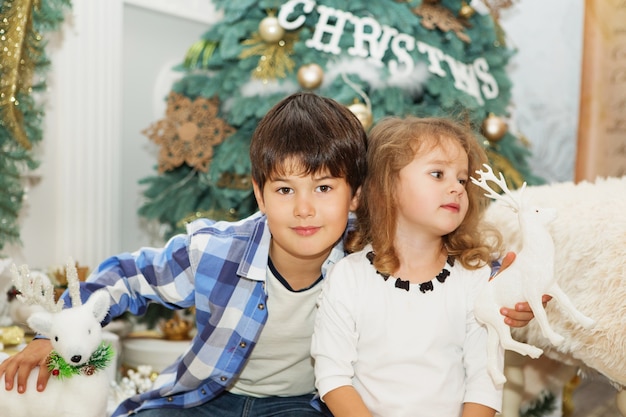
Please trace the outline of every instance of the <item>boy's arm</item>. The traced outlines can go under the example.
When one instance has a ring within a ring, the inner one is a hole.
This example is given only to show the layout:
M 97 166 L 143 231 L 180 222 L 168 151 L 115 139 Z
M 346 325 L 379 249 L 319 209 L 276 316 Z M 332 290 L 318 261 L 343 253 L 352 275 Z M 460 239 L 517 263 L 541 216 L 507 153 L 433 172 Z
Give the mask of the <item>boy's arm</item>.
M 101 325 L 106 325 L 114 318 L 128 312 L 134 315 L 144 315 L 150 302 L 155 302 L 172 309 L 180 309 L 192 306 L 194 302 L 193 293 L 193 274 L 189 257 L 188 238 L 184 235 L 177 235 L 168 241 L 164 247 L 160 248 L 145 247 L 133 253 L 121 253 L 107 258 L 98 266 L 81 286 L 81 298 L 86 299 L 90 294 L 102 289 L 106 289 L 111 297 L 109 313 Z M 67 306 L 69 297 L 66 291 L 63 296 Z
M 487 406 L 475 403 L 467 402 L 469 403 L 464 403 L 463 408 L 462 417 L 494 417 L 496 412 L 495 410 Z
M 107 288 L 112 298 L 109 313 L 102 324 L 106 325 L 111 319 L 128 311 L 134 314 L 143 314 L 149 302 L 156 301 L 174 308 L 182 308 L 193 304 L 192 283 L 190 264 L 185 236 L 173 237 L 162 249 L 144 248 L 134 253 L 125 253 L 110 257 L 99 265 L 86 282 L 80 283 L 81 298 L 86 299 L 92 293 L 102 288 Z M 20 352 L 0 363 L 0 380 L 4 379 L 6 389 L 11 390 L 17 380 L 18 392 L 24 392 L 29 374 L 38 366 L 40 367 L 37 385 L 37 391 L 44 391 L 50 376 L 45 365 L 47 357 L 52 350 L 50 341 L 42 338 L 33 340 Z M 63 295 L 66 306 L 71 305 L 67 290 Z M 172 285 L 178 279 L 181 285 Z M 122 286 L 119 281 L 125 281 Z M 179 290 L 172 292 L 172 288 Z
M 52 350 L 52 343 L 47 339 L 35 339 L 28 344 L 23 350 L 8 358 L 0 364 L 0 378 L 4 373 L 4 381 L 6 390 L 13 390 L 16 375 L 17 377 L 17 389 L 19 393 L 25 392 L 26 386 L 26 382 L 32 370 L 39 366 L 39 372 L 37 384 L 37 391 L 44 391 L 50 376 L 46 366 L 47 358 Z
M 505 317 L 504 322 L 511 327 L 525 327 L 534 317 L 534 315 L 528 303 L 529 302 L 520 302 L 515 305 L 513 309 L 505 307 L 500 308 L 500 313 Z M 512 264 L 516 256 L 514 252 L 508 252 L 502 260 L 502 264 L 498 272 L 493 277 L 493 279 L 497 279 L 498 273 L 502 271 Z M 543 295 L 542 301 L 545 308 L 546 303 L 552 299 L 552 297 L 548 295 Z
M 334 417 L 372 417 L 372 415 L 367 408 L 356 390 L 351 386 L 342 386 L 328 392 L 322 399 L 331 411 Z

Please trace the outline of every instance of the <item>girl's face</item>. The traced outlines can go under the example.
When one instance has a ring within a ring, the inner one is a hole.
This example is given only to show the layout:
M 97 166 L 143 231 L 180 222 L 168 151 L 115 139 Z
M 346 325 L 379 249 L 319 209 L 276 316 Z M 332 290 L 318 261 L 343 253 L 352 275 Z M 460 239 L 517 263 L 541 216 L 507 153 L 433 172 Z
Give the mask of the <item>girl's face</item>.
M 469 163 L 467 154 L 460 144 L 453 139 L 443 138 L 439 143 L 433 146 L 429 144 L 424 144 L 418 153 L 410 163 L 400 170 L 399 177 L 395 190 L 398 214 L 398 232 L 422 235 L 426 237 L 441 237 L 455 230 L 462 222 L 468 210 L 468 198 L 465 188 L 469 176 L 468 169 Z

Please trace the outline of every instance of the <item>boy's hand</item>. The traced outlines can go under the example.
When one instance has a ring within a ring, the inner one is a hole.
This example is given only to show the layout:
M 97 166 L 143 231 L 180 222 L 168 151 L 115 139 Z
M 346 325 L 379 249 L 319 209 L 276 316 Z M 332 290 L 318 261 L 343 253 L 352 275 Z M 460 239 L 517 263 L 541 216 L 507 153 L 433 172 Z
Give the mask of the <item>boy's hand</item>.
M 4 373 L 5 390 L 13 390 L 16 375 L 17 377 L 17 392 L 24 393 L 26 389 L 27 380 L 32 370 L 39 366 L 39 373 L 37 383 L 37 391 L 44 391 L 51 374 L 47 371 L 46 364 L 47 358 L 53 349 L 51 343 L 48 339 L 35 339 L 28 344 L 23 350 L 8 358 L 0 364 L 0 378 Z
M 534 317 L 532 310 L 527 302 L 521 302 L 516 304 L 514 310 L 503 306 L 500 310 L 501 314 L 505 317 L 504 322 L 511 327 L 525 327 Z M 497 278 L 498 274 L 511 265 L 516 256 L 514 252 L 508 252 L 502 260 L 502 264 L 500 269 L 493 278 Z M 546 306 L 547 302 L 553 298 L 548 295 L 543 295 L 542 300 L 544 307 Z

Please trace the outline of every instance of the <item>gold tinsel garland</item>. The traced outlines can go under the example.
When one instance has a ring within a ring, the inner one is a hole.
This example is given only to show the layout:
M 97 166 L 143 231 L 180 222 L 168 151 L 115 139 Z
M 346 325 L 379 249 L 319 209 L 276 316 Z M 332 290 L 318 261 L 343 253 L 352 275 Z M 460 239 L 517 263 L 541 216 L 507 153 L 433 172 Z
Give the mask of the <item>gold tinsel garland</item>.
M 33 23 L 33 10 L 39 8 L 39 0 L 4 0 L 0 22 L 0 38 L 4 46 L 2 50 L 3 54 L 0 66 L 0 107 L 3 108 L 1 122 L 13 136 L 18 143 L 26 149 L 31 149 L 31 144 L 23 127 L 24 111 L 20 108 L 19 95 L 26 95 L 32 93 L 32 82 L 35 71 L 35 67 L 41 53 L 40 45 L 43 36 L 34 30 Z

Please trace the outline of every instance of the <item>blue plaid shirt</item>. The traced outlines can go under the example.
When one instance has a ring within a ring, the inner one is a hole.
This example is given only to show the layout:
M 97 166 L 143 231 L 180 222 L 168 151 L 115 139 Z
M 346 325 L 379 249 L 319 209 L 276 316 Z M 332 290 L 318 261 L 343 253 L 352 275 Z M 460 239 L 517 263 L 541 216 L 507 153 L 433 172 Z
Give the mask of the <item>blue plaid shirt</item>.
M 175 236 L 162 248 L 144 248 L 134 253 L 126 253 L 106 259 L 89 278 L 83 287 L 82 297 L 105 286 L 113 298 L 107 321 L 127 311 L 143 315 L 150 300 L 177 309 L 195 306 L 197 334 L 183 355 L 173 364 L 162 371 L 153 390 L 131 397 L 120 404 L 112 416 L 123 416 L 142 409 L 157 408 L 187 408 L 209 401 L 222 392 L 236 380 L 256 343 L 267 319 L 265 281 L 271 235 L 264 215 L 258 213 L 236 223 L 219 222 L 203 219 L 195 221 L 188 226 L 186 235 Z M 343 244 L 339 241 L 322 267 L 323 276 L 329 266 L 344 256 Z

